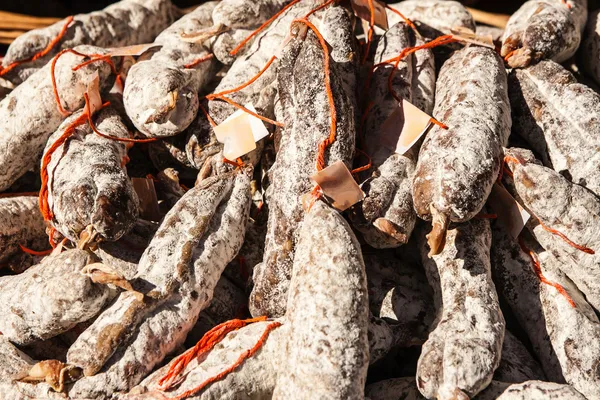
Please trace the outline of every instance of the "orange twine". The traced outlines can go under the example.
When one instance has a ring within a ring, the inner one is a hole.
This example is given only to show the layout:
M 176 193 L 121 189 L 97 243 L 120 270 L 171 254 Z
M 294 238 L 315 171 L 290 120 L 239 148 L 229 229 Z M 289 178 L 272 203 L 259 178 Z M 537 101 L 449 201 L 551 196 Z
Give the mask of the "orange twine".
M 45 256 L 50 254 L 53 250 L 52 248 L 44 251 L 38 251 L 30 249 L 20 244 L 19 243 L 19 247 L 22 252 L 32 255 L 37 256 Z
M 54 215 L 49 206 L 48 199 L 48 166 L 51 160 L 52 154 L 74 133 L 76 128 L 86 122 L 87 116 L 85 112 L 79 116 L 68 126 L 60 137 L 54 141 L 48 150 L 44 154 L 40 171 L 41 181 L 41 187 L 39 195 L 40 210 L 45 221 L 49 221 L 53 219 Z
M 214 54 L 211 53 L 211 54 L 206 55 L 195 60 L 190 63 L 184 65 L 184 68 L 189 69 L 193 68 L 198 65 L 214 58 Z
M 321 10 L 335 2 L 337 0 L 329 0 L 324 3 L 310 11 L 304 17 L 304 19 L 308 19 L 308 17 L 317 12 Z
M 290 8 L 302 0 L 294 0 L 265 22 L 248 36 L 230 52 L 230 55 L 234 56 L 254 37 L 286 11 Z
M 223 340 L 228 333 L 239 329 L 255 322 L 267 321 L 267 317 L 261 317 L 244 320 L 234 319 L 216 326 L 206 333 L 195 346 L 177 357 L 167 372 L 158 382 L 159 389 L 163 391 L 169 390 L 179 383 L 181 379 L 177 379 L 193 359 L 197 358 L 205 354 L 214 348 L 217 344 Z M 206 380 L 196 387 L 181 394 L 175 397 L 175 399 L 185 399 L 204 389 L 208 385 L 221 379 L 236 369 L 247 359 L 253 356 L 262 346 L 266 340 L 270 332 L 282 324 L 278 322 L 273 322 L 267 326 L 264 332 L 254 346 L 250 349 L 243 352 L 237 360 L 230 366 L 218 374 Z
M 541 282 L 557 289 L 560 294 L 565 297 L 565 298 L 574 309 L 576 304 L 564 288 L 564 287 L 557 283 L 551 281 L 546 278 L 543 274 L 540 263 L 535 254 L 532 250 L 528 249 L 521 238 L 519 238 L 519 244 L 521 248 L 524 252 L 528 254 L 532 261 L 534 271 Z
M 411 20 L 404 16 L 401 12 L 385 3 L 385 8 L 391 11 L 399 16 L 409 27 L 413 29 L 418 36 L 420 36 L 419 32 L 418 32 L 417 28 Z
M 539 217 L 535 216 L 539 223 L 542 228 L 548 232 L 554 235 L 559 237 L 569 245 L 574 248 L 588 254 L 594 255 L 595 251 L 585 246 L 577 244 L 571 240 L 565 235 L 559 231 L 553 228 L 547 226 L 543 223 Z M 522 166 L 525 164 L 525 161 L 511 156 L 504 156 L 504 163 L 506 164 L 512 162 Z M 510 176 L 513 177 L 512 173 L 509 169 Z
M 358 148 L 356 148 L 356 152 L 358 156 L 359 153 L 363 155 L 368 159 L 367 164 L 361 167 L 353 169 L 351 172 L 352 175 L 368 170 L 372 167 L 372 160 L 370 156 L 364 151 Z
M 375 18 L 375 11 L 374 7 L 373 0 L 368 0 L 368 4 L 370 15 L 369 28 L 366 40 L 366 44 L 362 60 L 362 64 L 365 64 L 369 54 L 372 41 L 372 37 L 374 32 Z
M 39 195 L 40 210 L 45 221 L 49 221 L 53 219 L 54 215 L 49 206 L 48 199 L 48 166 L 51 160 L 53 154 L 59 147 L 63 145 L 70 136 L 74 133 L 76 128 L 86 122 L 91 120 L 91 113 L 88 96 L 84 92 L 85 106 L 85 111 L 79 116 L 68 126 L 60 137 L 56 139 L 44 154 L 42 159 L 42 163 L 40 172 L 41 180 L 41 187 Z M 107 102 L 103 104 L 101 108 L 107 107 L 110 103 Z

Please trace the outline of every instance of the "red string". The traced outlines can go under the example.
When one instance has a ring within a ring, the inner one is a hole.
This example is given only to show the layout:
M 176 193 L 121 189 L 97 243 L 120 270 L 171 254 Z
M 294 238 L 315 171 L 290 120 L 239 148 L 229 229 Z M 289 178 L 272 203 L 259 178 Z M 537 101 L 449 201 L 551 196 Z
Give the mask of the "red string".
M 51 79 L 55 98 L 59 112 L 65 117 L 70 115 L 71 113 L 63 108 L 58 91 L 55 73 L 56 64 L 59 58 L 66 53 L 71 53 L 83 57 L 91 57 L 91 59 L 72 68 L 74 72 L 85 66 L 98 61 L 107 62 L 111 68 L 111 70 L 118 78 L 119 74 L 110 56 L 111 55 L 101 55 L 95 54 L 89 55 L 81 53 L 72 49 L 66 49 L 59 52 L 53 59 L 51 63 Z
M 589 248 L 582 245 L 579 245 L 575 243 L 568 238 L 563 234 L 555 229 L 549 227 L 543 224 L 543 223 L 538 217 L 538 220 L 542 228 L 550 233 L 559 237 L 569 245 L 574 248 L 583 252 L 591 255 L 595 254 L 595 251 Z
M 441 36 L 422 45 L 412 47 L 408 47 L 402 50 L 398 56 L 381 62 L 375 65 L 373 68 L 374 69 L 380 66 L 394 62 L 393 68 L 388 77 L 388 90 L 395 100 L 402 104 L 402 98 L 396 94 L 393 88 L 393 77 L 397 70 L 399 63 L 407 56 L 416 52 L 417 51 L 425 49 L 431 49 L 436 47 L 453 43 L 459 41 L 451 35 L 444 35 L 446 36 Z M 443 129 L 449 129 L 446 125 L 432 117 L 430 121 L 436 125 Z
M 277 56 L 272 56 L 268 61 L 264 67 L 253 77 L 249 80 L 240 86 L 217 93 L 206 95 L 206 98 L 210 100 L 230 94 L 240 91 L 252 84 L 262 76 L 275 60 Z
M 228 321 L 218 325 L 207 332 L 194 347 L 188 350 L 176 358 L 165 375 L 158 381 L 158 386 L 160 390 L 165 391 L 170 389 L 179 382 L 176 380 L 189 364 L 193 360 L 205 354 L 210 351 L 219 343 L 223 340 L 228 333 L 239 329 L 255 322 L 267 321 L 267 316 L 260 317 L 244 320 L 236 319 Z M 184 398 L 200 390 L 208 384 L 215 381 L 230 372 L 219 374 L 215 377 L 209 379 L 199 386 L 177 397 L 178 398 Z M 257 344 L 259 348 L 267 336 L 263 335 Z M 278 322 L 274 322 L 278 325 L 271 328 L 272 324 L 267 327 L 267 333 L 274 328 L 280 325 Z M 232 370 L 238 367 L 245 358 L 235 364 Z
M 49 233 L 49 237 L 48 239 L 49 243 L 53 249 L 56 248 L 56 244 L 54 242 L 54 236 L 56 232 L 56 229 L 53 227 L 51 227 Z
M 325 168 L 325 164 L 324 155 L 327 148 L 336 141 L 337 127 L 337 113 L 335 108 L 335 104 L 331 87 L 330 75 L 330 65 L 329 52 L 326 41 L 316 27 L 309 21 L 301 18 L 293 21 L 293 23 L 299 22 L 304 24 L 314 32 L 322 48 L 324 54 L 325 86 L 329 105 L 330 119 L 330 123 L 331 123 L 329 136 L 319 144 L 316 165 L 317 171 L 320 171 Z
M 224 96 L 219 96 L 212 99 L 215 100 L 220 100 L 224 101 L 233 106 L 263 121 L 276 126 L 283 127 L 283 124 L 279 122 L 270 119 L 262 116 L 250 110 L 236 102 Z
M 117 137 L 100 132 L 95 125 L 92 119 L 91 113 L 89 111 L 89 104 L 90 103 L 86 102 L 86 113 L 88 116 L 88 122 L 93 132 L 99 136 L 108 139 L 119 142 L 134 143 L 147 143 L 154 142 L 160 140 L 160 138 L 148 138 L 144 139 L 124 138 Z M 111 103 L 107 102 L 102 105 L 102 108 L 109 106 Z
M 417 35 L 420 36 L 420 35 L 416 27 L 413 22 L 402 14 L 401 12 L 394 8 L 386 4 L 385 3 L 385 8 L 389 9 L 391 11 L 399 16 L 410 28 L 414 30 Z
M 46 47 L 46 48 L 27 59 L 19 61 L 15 61 L 5 68 L 0 66 L 0 77 L 5 75 L 14 69 L 18 66 L 28 62 L 32 62 L 44 57 L 49 54 L 65 35 L 68 28 L 73 21 L 73 16 L 69 16 L 66 20 L 64 25 L 59 33 Z
M 363 65 L 366 61 L 370 52 L 371 42 L 372 44 L 372 38 L 374 30 L 375 20 L 375 11 L 374 7 L 373 0 L 368 0 L 368 5 L 370 14 L 369 27 L 366 43 L 366 47 L 363 56 L 362 63 Z
M 336 1 L 337 0 L 329 0 L 324 3 L 310 11 L 304 17 L 304 19 L 308 19 L 308 17 L 317 12 L 323 9 Z
M 399 59 L 400 60 L 409 55 L 419 50 L 425 49 L 429 49 L 448 44 L 459 42 L 453 35 L 444 35 L 418 46 L 410 47 L 403 49 L 401 53 L 397 56 L 383 61 L 373 66 L 373 70 L 380 66 L 394 62 Z
M 566 1 L 568 0 L 561 0 L 562 3 L 569 9 L 573 8 L 571 7 L 573 6 Z
M 19 247 L 21 251 L 28 254 L 38 256 L 45 256 L 50 254 L 53 250 L 54 249 L 51 249 L 43 251 L 38 251 L 30 249 L 24 246 L 19 244 Z
M 539 223 L 542 228 L 548 232 L 559 237 L 569 245 L 574 248 L 583 252 L 591 255 L 596 254 L 594 250 L 582 245 L 577 244 L 571 240 L 564 234 L 557 230 L 547 226 L 543 223 L 539 217 L 535 216 Z M 505 156 L 504 159 L 505 164 L 512 162 L 522 166 L 525 164 L 525 161 L 516 157 L 510 156 Z M 512 172 L 508 171 L 510 173 L 512 178 Z
M 91 55 L 84 54 L 71 49 L 67 49 L 62 51 L 53 59 L 51 67 L 51 73 L 53 88 L 58 107 L 61 114 L 68 116 L 70 113 L 63 108 L 59 97 L 55 76 L 55 66 L 58 59 L 64 54 L 68 52 L 84 57 L 89 57 L 92 59 L 79 64 L 71 69 L 76 71 L 86 66 L 96 62 L 104 62 L 108 63 L 111 69 L 112 73 L 116 75 L 117 79 L 122 87 L 123 84 L 120 78 L 120 74 L 113 62 L 110 55 L 91 54 Z M 92 120 L 91 115 L 89 112 L 89 103 L 87 100 L 86 94 L 83 95 L 86 97 L 86 106 L 88 117 L 88 121 L 91 128 L 97 135 L 114 141 L 132 143 L 145 143 L 154 142 L 161 139 L 157 138 L 139 139 L 114 137 L 103 133 L 98 130 Z M 111 103 L 106 103 L 101 107 L 103 108 L 109 105 Z
M 214 54 L 211 53 L 211 54 L 206 55 L 197 59 L 190 63 L 184 65 L 184 68 L 189 69 L 193 68 L 198 65 L 214 58 Z
M 60 137 L 56 139 L 44 154 L 42 159 L 42 163 L 40 172 L 41 180 L 41 187 L 39 195 L 40 210 L 45 221 L 53 220 L 54 216 L 49 206 L 48 199 L 48 166 L 51 160 L 53 154 L 59 147 L 63 145 L 70 136 L 74 133 L 76 128 L 81 125 L 90 120 L 90 108 L 88 96 L 84 92 L 85 106 L 85 111 L 80 115 L 68 126 Z M 104 107 L 110 103 L 106 103 L 101 106 Z
M 265 330 L 255 345 L 250 349 L 243 352 L 233 364 L 218 374 L 206 380 L 196 387 L 177 396 L 175 399 L 180 400 L 186 399 L 202 390 L 210 384 L 220 380 L 238 368 L 245 360 L 250 358 L 261 349 L 271 331 L 281 326 L 281 322 L 274 322 L 266 326 Z
M 261 70 L 252 78 L 240 86 L 217 93 L 210 94 L 204 97 L 209 100 L 222 100 L 243 111 L 270 124 L 281 127 L 283 124 L 260 115 L 250 110 L 236 102 L 226 97 L 225 96 L 242 90 L 250 85 L 260 78 L 265 73 L 275 60 L 277 56 L 272 56 Z M 216 125 L 204 107 L 200 105 L 201 108 L 204 113 L 213 127 Z
M 244 166 L 244 164 L 241 158 L 237 158 L 237 160 L 235 161 L 230 160 L 226 158 L 223 158 L 223 162 L 234 166 L 237 168 L 243 168 Z
M 511 156 L 505 156 L 504 159 L 504 163 L 507 163 L 512 162 L 520 165 L 524 165 L 525 163 L 525 161 L 521 159 Z
M 294 0 L 265 22 L 248 36 L 230 52 L 230 55 L 235 56 L 251 39 L 259 33 L 266 27 L 269 25 L 281 15 L 290 8 L 302 0 Z
M 356 151 L 358 155 L 359 153 L 363 155 L 368 159 L 367 164 L 361 167 L 352 170 L 351 173 L 352 175 L 368 170 L 372 167 L 372 160 L 370 156 L 365 152 L 362 150 L 356 147 Z
M 553 282 L 549 280 L 544 276 L 538 259 L 534 252 L 527 248 L 522 239 L 519 237 L 519 244 L 522 250 L 529 255 L 532 261 L 534 271 L 541 282 L 557 289 L 560 294 L 566 298 L 570 305 L 574 308 L 576 307 L 576 304 L 564 288 L 564 287 L 557 283 Z
M 217 125 L 213 119 L 211 117 L 208 112 L 202 104 L 201 102 L 199 105 L 199 106 L 202 111 L 206 117 L 210 124 L 213 128 Z
M 252 218 L 255 219 L 259 216 L 262 211 L 264 206 L 264 202 L 263 201 L 259 201 L 256 207 L 256 211 L 254 214 Z
M 511 51 L 504 57 L 504 61 L 507 62 L 508 62 L 509 58 L 519 49 L 516 49 Z
M 72 53 L 78 56 L 86 57 L 86 55 L 78 52 L 72 49 L 66 49 L 61 51 L 52 59 L 51 66 L 51 78 L 53 89 L 54 94 L 58 109 L 61 114 L 66 117 L 72 113 L 63 108 L 58 91 L 55 74 L 55 70 L 56 64 L 59 58 L 66 53 Z
M 97 54 L 92 54 L 90 55 L 85 55 L 86 57 L 90 57 L 91 59 L 87 61 L 83 62 L 72 68 L 73 71 L 76 71 L 84 67 L 93 63 L 100 62 L 104 62 L 108 63 L 111 68 L 112 73 L 118 77 L 119 73 L 116 68 L 110 54 L 105 55 Z
M 101 132 L 97 130 L 96 126 L 93 123 L 90 123 L 90 127 L 91 127 L 95 134 L 104 138 L 119 142 L 134 143 L 146 143 L 155 142 L 160 140 L 162 139 L 157 137 L 151 138 L 142 139 L 128 138 L 122 138 L 109 135 Z M 91 122 L 91 118 L 90 121 Z
M 44 154 L 40 171 L 41 181 L 41 187 L 39 195 L 40 210 L 45 221 L 53 220 L 54 216 L 50 208 L 48 202 L 48 166 L 51 160 L 52 154 L 75 132 L 75 128 L 85 123 L 88 117 L 85 112 L 79 116 L 69 125 L 58 139 L 54 141 L 48 150 Z
M 318 199 L 320 199 L 322 195 L 321 189 L 319 185 L 317 184 L 313 189 L 310 194 L 311 200 L 307 208 L 307 212 L 311 212 L 310 211 Z
M 444 35 L 446 36 L 441 36 L 422 45 L 412 47 L 408 47 L 402 50 L 398 56 L 384 61 L 377 64 L 373 67 L 374 69 L 380 66 L 394 62 L 393 68 L 388 78 L 388 90 L 398 102 L 402 102 L 401 98 L 397 96 L 393 89 L 393 77 L 397 69 L 400 62 L 407 56 L 414 53 L 419 50 L 430 49 L 440 46 L 456 42 L 459 41 L 451 35 Z

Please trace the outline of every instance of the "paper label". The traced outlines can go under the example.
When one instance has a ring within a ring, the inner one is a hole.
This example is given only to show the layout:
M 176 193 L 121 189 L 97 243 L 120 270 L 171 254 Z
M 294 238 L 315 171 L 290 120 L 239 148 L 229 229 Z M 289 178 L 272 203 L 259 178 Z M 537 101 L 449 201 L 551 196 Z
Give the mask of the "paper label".
M 93 116 L 102 106 L 102 101 L 99 89 L 99 76 L 97 70 L 90 78 L 87 85 L 86 93 L 88 97 L 90 108 L 90 112 Z
M 495 49 L 492 35 L 478 35 L 471 30 L 465 27 L 455 27 L 450 30 L 453 36 L 460 41 L 467 43 Z
M 530 215 L 512 196 L 502 185 L 495 183 L 489 196 L 488 203 L 494 212 L 498 217 L 499 222 L 505 226 L 512 237 L 516 239 L 519 235 L 529 219 L 530 219 Z
M 53 250 L 50 255 L 53 256 L 55 256 L 59 254 L 63 251 L 63 241 L 60 241 Z
M 412 104 L 403 99 L 402 104 L 398 104 L 397 108 L 391 114 L 382 125 L 380 135 L 380 143 L 385 147 L 401 155 L 405 154 L 427 131 L 432 124 L 431 117 Z
M 375 17 L 374 21 L 376 26 L 387 31 L 389 28 L 386 10 L 384 5 L 378 0 L 373 0 L 374 15 Z M 351 0 L 351 5 L 354 12 L 357 17 L 370 23 L 371 13 L 369 6 L 369 0 Z
M 127 76 L 130 69 L 136 62 L 135 58 L 132 56 L 123 56 L 122 61 L 121 60 L 122 66 L 119 75 L 121 79 L 121 82 L 125 82 Z M 114 86 L 110 89 L 110 93 L 123 94 L 123 88 L 121 84 L 116 79 L 113 85 Z
M 218 25 L 212 28 L 200 30 L 200 31 L 188 33 L 181 33 L 179 37 L 182 41 L 189 43 L 195 44 L 202 43 L 208 39 L 215 37 L 221 34 L 230 30 L 230 28 L 222 24 L 218 24 Z
M 321 188 L 324 194 L 333 200 L 333 206 L 340 211 L 344 211 L 360 201 L 364 200 L 365 195 L 352 176 L 343 161 L 338 161 L 313 175 L 311 179 L 317 183 Z
M 151 221 L 160 221 L 162 217 L 159 209 L 157 197 L 153 180 L 146 178 L 132 178 L 132 183 L 135 191 L 138 196 L 140 204 L 140 214 L 142 218 Z
M 247 113 L 243 110 L 237 110 L 224 121 L 214 128 L 217 140 L 224 145 L 224 157 L 233 161 L 240 157 L 253 151 L 256 147 L 257 142 L 270 134 L 261 119 Z M 244 106 L 252 112 L 257 113 L 252 104 L 248 104 Z
M 111 57 L 124 56 L 139 56 L 141 55 L 151 48 L 158 47 L 162 45 L 152 43 L 142 44 L 115 48 L 111 48 L 107 49 Z

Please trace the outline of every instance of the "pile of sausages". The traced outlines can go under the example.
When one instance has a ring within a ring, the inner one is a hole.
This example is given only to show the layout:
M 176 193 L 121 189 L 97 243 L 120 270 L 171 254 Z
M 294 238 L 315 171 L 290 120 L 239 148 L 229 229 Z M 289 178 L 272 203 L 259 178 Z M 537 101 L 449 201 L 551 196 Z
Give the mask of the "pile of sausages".
M 600 399 L 600 240 L 600 17 L 582 0 L 527 0 L 503 29 L 477 24 L 461 2 L 438 0 L 406 0 L 389 6 L 376 0 L 212 0 L 184 13 L 166 0 L 123 0 L 100 11 L 72 17 L 22 35 L 9 47 L 0 71 L 0 399 L 435 399 L 439 400 Z M 222 128 L 240 114 L 252 123 L 233 129 L 234 136 L 258 124 L 269 133 L 238 158 L 226 158 L 234 139 L 221 140 Z M 420 136 L 403 152 L 386 145 L 383 136 L 411 124 L 408 103 L 432 118 Z M 343 208 L 313 177 L 333 165 L 347 171 L 332 178 L 334 184 L 349 181 L 360 190 L 362 200 Z M 400 111 L 405 117 L 399 124 L 389 124 Z

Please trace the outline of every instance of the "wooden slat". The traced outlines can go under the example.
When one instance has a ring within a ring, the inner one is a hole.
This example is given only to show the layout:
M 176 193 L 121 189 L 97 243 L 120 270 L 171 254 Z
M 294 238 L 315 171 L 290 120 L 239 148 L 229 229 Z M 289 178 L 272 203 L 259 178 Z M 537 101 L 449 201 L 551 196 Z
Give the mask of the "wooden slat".
M 0 29 L 5 30 L 30 30 L 34 29 L 43 28 L 48 25 L 41 25 L 32 23 L 28 23 L 15 21 L 6 21 L 0 20 Z
M 21 23 L 32 24 L 41 27 L 50 25 L 61 20 L 61 18 L 47 17 L 38 17 L 27 15 L 8 12 L 4 11 L 0 11 L 0 21 L 10 20 L 16 23 Z
M 24 33 L 25 33 L 25 31 L 19 30 L 9 30 L 11 31 L 4 30 L 0 30 L 0 38 L 9 39 L 13 39 L 13 40 Z
M 41 17 L 36 17 L 27 15 L 8 12 L 4 11 L 0 11 L 0 44 L 9 44 L 16 38 L 29 30 L 41 28 L 51 25 L 61 20 L 61 18 Z
M 496 27 L 504 29 L 506 26 L 510 17 L 509 15 L 491 13 L 471 8 L 467 8 L 472 15 L 475 21 L 479 23 Z

